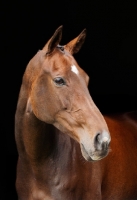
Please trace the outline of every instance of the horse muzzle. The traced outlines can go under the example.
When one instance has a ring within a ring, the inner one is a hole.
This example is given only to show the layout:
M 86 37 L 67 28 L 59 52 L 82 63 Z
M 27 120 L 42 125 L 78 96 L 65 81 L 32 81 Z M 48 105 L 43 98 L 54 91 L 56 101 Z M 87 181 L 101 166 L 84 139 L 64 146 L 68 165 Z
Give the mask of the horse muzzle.
M 111 139 L 108 133 L 106 132 L 105 132 L 101 134 L 99 133 L 95 136 L 94 141 L 93 143 L 92 143 L 94 147 L 92 148 L 90 148 L 89 141 L 88 141 L 87 145 L 85 141 L 84 145 L 83 143 L 80 143 L 81 151 L 84 158 L 88 161 L 97 161 L 102 159 L 107 156 L 110 150 L 109 146 L 110 144 Z

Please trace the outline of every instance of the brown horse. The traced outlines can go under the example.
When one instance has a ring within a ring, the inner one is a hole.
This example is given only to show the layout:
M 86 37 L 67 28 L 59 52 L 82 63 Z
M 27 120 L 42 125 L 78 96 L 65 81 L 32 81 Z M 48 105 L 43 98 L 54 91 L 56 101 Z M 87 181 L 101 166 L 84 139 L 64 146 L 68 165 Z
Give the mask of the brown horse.
M 64 46 L 59 45 L 62 34 L 62 25 L 55 32 L 51 38 L 44 47 L 32 58 L 27 67 L 23 77 L 15 118 L 15 135 L 18 152 L 19 155 L 17 169 L 16 188 L 19 200 L 133 200 L 137 199 L 137 112 L 128 113 L 103 117 L 99 110 L 95 105 L 87 89 L 89 77 L 80 67 L 72 55 L 78 52 L 84 42 L 86 34 L 85 28 L 79 36 L 74 39 Z

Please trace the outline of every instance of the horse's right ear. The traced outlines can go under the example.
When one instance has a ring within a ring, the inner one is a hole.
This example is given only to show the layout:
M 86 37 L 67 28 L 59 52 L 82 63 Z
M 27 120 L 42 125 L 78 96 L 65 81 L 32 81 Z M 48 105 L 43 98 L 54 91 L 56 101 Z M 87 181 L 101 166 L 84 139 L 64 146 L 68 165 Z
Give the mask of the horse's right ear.
M 46 44 L 43 48 L 43 50 L 47 51 L 46 52 L 47 55 L 49 53 L 50 54 L 60 42 L 62 37 L 62 30 L 63 26 L 61 26 L 57 28 L 53 35 Z

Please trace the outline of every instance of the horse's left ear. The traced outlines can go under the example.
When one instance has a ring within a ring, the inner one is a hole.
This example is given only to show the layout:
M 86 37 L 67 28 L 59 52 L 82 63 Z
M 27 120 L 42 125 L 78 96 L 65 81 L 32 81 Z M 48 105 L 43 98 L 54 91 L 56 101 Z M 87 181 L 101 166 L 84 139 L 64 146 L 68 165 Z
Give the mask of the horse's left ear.
M 76 38 L 72 40 L 67 44 L 66 43 L 65 47 L 72 55 L 78 52 L 82 46 L 85 40 L 86 36 L 86 29 L 84 29 Z
M 52 52 L 55 48 L 60 42 L 62 37 L 62 30 L 63 26 L 61 26 L 57 28 L 53 35 L 46 44 L 43 48 L 44 51 L 45 49 L 47 54 Z

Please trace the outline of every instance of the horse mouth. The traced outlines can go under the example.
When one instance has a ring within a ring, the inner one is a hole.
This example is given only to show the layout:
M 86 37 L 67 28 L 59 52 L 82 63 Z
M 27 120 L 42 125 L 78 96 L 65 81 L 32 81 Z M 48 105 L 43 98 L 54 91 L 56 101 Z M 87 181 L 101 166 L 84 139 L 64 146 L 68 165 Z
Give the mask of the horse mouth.
M 95 150 L 95 151 L 91 153 L 92 152 L 88 153 L 88 152 L 85 148 L 83 144 L 81 142 L 80 146 L 81 148 L 81 152 L 83 156 L 86 160 L 91 162 L 96 161 L 98 161 L 102 159 L 107 156 L 109 152 L 109 147 L 108 149 L 104 149 L 100 150 L 101 151 Z

